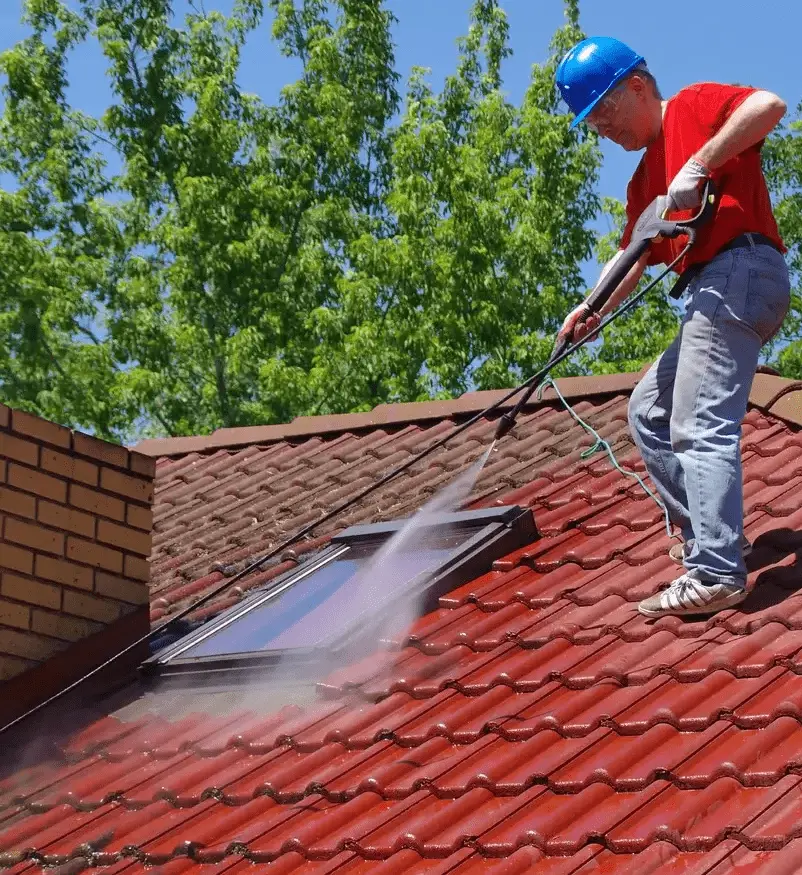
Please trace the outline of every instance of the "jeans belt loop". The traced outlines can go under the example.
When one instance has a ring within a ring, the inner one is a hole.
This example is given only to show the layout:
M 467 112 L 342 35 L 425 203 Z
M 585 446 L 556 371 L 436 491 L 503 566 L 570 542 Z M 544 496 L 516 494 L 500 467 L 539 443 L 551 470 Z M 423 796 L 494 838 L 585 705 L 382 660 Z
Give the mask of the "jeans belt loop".
M 693 280 L 708 262 L 705 262 L 692 265 L 685 270 L 679 277 L 668 293 L 671 298 L 679 299 Z

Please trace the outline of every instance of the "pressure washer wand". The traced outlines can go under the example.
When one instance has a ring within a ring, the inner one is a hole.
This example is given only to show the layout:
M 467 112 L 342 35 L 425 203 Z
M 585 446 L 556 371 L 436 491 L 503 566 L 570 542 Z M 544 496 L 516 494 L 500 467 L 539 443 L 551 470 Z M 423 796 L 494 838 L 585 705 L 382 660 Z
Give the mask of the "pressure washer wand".
M 657 197 L 642 214 L 635 225 L 630 243 L 616 262 L 600 281 L 585 301 L 589 315 L 598 314 L 628 273 L 648 250 L 653 240 L 659 237 L 673 238 L 685 233 L 688 238 L 685 248 L 660 277 L 643 290 L 643 294 L 656 284 L 689 250 L 695 242 L 697 228 L 709 221 L 715 211 L 717 200 L 717 190 L 712 180 L 708 178 L 699 212 L 690 219 L 673 221 L 665 219 L 665 196 Z M 572 345 L 570 336 L 558 336 L 550 358 L 544 367 L 523 384 L 525 390 L 513 408 L 499 418 L 494 436 L 494 443 L 506 435 L 513 427 L 520 412 L 545 377 L 554 367 L 588 341 L 598 336 L 601 330 L 625 312 L 636 300 L 622 306 L 597 328 Z

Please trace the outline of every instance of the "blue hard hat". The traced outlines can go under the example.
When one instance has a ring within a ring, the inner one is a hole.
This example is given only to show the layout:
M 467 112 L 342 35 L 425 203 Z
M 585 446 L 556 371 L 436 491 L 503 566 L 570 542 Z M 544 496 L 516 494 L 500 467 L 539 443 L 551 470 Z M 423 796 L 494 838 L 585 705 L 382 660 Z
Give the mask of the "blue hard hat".
M 591 37 L 580 42 L 567 53 L 558 66 L 556 73 L 556 82 L 562 97 L 575 116 L 571 124 L 572 128 L 582 121 L 602 98 L 633 69 L 644 62 L 644 58 L 620 41 L 610 37 Z

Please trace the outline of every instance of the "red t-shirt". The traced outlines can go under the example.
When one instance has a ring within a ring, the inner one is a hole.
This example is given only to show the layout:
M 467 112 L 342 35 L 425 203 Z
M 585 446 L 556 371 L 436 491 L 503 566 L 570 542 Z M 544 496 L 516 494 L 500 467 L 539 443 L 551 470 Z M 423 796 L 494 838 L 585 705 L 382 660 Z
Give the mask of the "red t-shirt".
M 627 224 L 620 248 L 628 246 L 634 225 L 642 213 L 657 196 L 665 194 L 673 178 L 689 158 L 693 156 L 715 135 L 738 106 L 758 89 L 709 83 L 701 83 L 684 88 L 667 102 L 661 134 L 646 150 L 627 188 Z M 680 274 L 690 265 L 711 260 L 723 246 L 742 233 L 758 232 L 770 238 L 785 252 L 771 207 L 770 199 L 762 169 L 760 152 L 764 142 L 760 141 L 715 170 L 711 175 L 719 190 L 719 206 L 712 220 L 699 229 L 694 247 L 673 269 Z M 684 248 L 688 239 L 682 235 L 673 239 L 658 239 L 652 243 L 648 264 L 669 264 Z M 671 218 L 689 218 L 694 211 L 671 213 Z

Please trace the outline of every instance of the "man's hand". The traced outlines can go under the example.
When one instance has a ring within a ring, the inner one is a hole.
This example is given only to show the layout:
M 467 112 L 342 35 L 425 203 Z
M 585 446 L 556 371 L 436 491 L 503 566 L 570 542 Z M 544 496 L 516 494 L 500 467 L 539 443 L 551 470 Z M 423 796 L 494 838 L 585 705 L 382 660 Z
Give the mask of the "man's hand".
M 669 212 L 680 210 L 695 210 L 701 205 L 703 185 L 710 175 L 710 171 L 703 163 L 692 157 L 685 164 L 673 179 L 669 187 L 666 198 L 666 204 Z
M 577 342 L 599 326 L 601 319 L 599 315 L 591 313 L 586 303 L 584 302 L 568 314 L 564 321 L 563 325 L 558 334 L 559 339 L 564 338 L 571 342 Z

